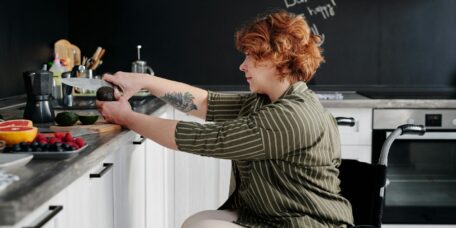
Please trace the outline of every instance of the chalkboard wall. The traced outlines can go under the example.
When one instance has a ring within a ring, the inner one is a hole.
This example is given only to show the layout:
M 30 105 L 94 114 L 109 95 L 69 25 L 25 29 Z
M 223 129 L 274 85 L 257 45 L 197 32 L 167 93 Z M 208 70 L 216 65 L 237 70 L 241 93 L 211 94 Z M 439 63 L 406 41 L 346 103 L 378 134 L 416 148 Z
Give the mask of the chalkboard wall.
M 98 44 L 106 47 L 108 52 L 103 70 L 110 71 L 122 70 L 128 72 L 132 61 L 136 59 L 136 44 L 143 44 L 143 59 L 149 63 L 158 75 L 197 85 L 245 85 L 245 80 L 238 67 L 244 57 L 234 49 L 233 34 L 238 27 L 258 14 L 273 9 L 286 9 L 293 12 L 304 14 L 316 32 L 325 37 L 323 45 L 326 60 L 312 82 L 314 87 L 355 88 L 378 87 L 455 87 L 456 68 L 456 1 L 448 0 L 291 0 L 176 1 L 120 0 L 114 2 L 105 0 L 98 4 L 97 9 L 82 11 L 85 18 L 98 19 L 102 21 L 96 26 L 88 26 L 87 20 L 75 19 L 82 13 L 80 8 L 72 7 L 70 25 L 70 38 L 84 50 L 94 50 Z
M 310 84 L 315 88 L 344 89 L 359 89 L 401 87 L 421 87 L 456 88 L 456 1 L 452 0 L 275 0 L 190 1 L 110 0 L 50 1 L 45 4 L 30 0 L 17 1 L 1 1 L 0 9 L 0 97 L 23 93 L 21 72 L 32 68 L 39 68 L 41 64 L 52 59 L 52 43 L 61 38 L 66 38 L 80 47 L 83 55 L 91 56 L 98 45 L 107 49 L 103 64 L 98 73 L 130 70 L 131 61 L 136 60 L 136 45 L 142 44 L 142 59 L 147 61 L 157 74 L 172 79 L 209 88 L 223 86 L 227 89 L 246 88 L 245 78 L 238 68 L 244 57 L 234 49 L 234 33 L 239 26 L 261 13 L 275 9 L 284 9 L 305 15 L 314 32 L 324 36 L 323 48 L 326 60 Z

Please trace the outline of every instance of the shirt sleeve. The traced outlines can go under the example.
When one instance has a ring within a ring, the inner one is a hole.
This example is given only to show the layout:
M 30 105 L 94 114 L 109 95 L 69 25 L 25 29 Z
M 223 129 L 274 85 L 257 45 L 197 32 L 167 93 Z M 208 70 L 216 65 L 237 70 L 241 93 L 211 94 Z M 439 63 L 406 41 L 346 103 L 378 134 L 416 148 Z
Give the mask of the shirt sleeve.
M 239 113 L 242 108 L 245 108 L 245 104 L 247 100 L 253 96 L 253 94 L 237 94 L 219 93 L 208 91 L 208 108 L 206 117 L 206 121 L 213 122 L 218 122 L 235 119 L 239 116 Z
M 221 123 L 205 124 L 181 121 L 177 124 L 175 133 L 176 143 L 179 150 L 200 155 L 233 160 L 254 160 L 275 159 L 282 158 L 290 152 L 300 149 L 313 146 L 321 137 L 322 131 L 321 123 L 318 119 L 318 115 L 312 110 L 297 113 L 292 110 L 275 105 L 268 105 L 263 107 L 257 113 Z

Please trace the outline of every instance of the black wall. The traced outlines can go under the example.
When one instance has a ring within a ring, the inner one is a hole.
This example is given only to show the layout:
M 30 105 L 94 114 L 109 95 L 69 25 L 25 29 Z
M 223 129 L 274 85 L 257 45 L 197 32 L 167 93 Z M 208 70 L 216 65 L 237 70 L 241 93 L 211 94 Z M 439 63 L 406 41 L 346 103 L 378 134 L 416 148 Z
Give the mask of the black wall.
M 304 13 L 311 24 L 315 24 L 319 32 L 325 35 L 324 47 L 326 60 L 311 83 L 314 87 L 331 88 L 348 88 L 407 87 L 455 87 L 456 74 L 456 1 L 452 0 L 318 0 L 306 1 L 302 0 L 196 1 L 177 0 L 173 1 L 124 0 L 110 1 L 104 0 L 93 9 L 83 11 L 86 18 L 99 18 L 103 21 L 95 28 L 88 28 L 85 20 L 74 20 L 81 10 L 71 6 L 70 37 L 85 50 L 93 51 L 98 44 L 107 48 L 107 55 L 103 70 L 112 72 L 118 70 L 129 71 L 131 62 L 136 58 L 136 44 L 143 44 L 143 59 L 149 62 L 158 75 L 197 85 L 245 85 L 243 74 L 237 70 L 243 56 L 234 49 L 233 34 L 242 23 L 267 10 L 280 8 L 299 13 Z M 334 9 L 335 15 L 324 19 L 322 14 L 310 15 L 307 7 L 314 9 L 318 6 L 329 6 Z
M 98 73 L 130 70 L 131 61 L 136 60 L 136 44 L 143 44 L 142 58 L 149 63 L 158 75 L 196 85 L 213 86 L 223 85 L 230 89 L 245 86 L 245 80 L 238 67 L 244 57 L 234 49 L 233 33 L 240 25 L 267 10 L 280 8 L 305 15 L 311 25 L 315 24 L 318 31 L 326 37 L 323 46 L 326 60 L 311 83 L 314 88 L 353 89 L 404 87 L 456 88 L 456 0 L 311 0 L 282 0 L 183 1 L 118 0 L 44 1 L 23 0 L 19 1 L 0 1 L 0 98 L 23 93 L 21 73 L 25 70 L 36 69 L 52 58 L 53 42 L 64 37 L 80 47 L 83 55 L 91 56 L 98 45 L 107 49 L 103 64 Z M 310 15 L 308 8 L 330 5 L 336 14 L 323 19 L 322 14 Z
M 66 0 L 51 0 L 45 1 L 23 0 L 15 1 L 0 1 L 0 98 L 21 94 L 25 93 L 22 78 L 22 72 L 28 70 L 33 70 L 41 68 L 41 65 L 52 59 L 53 47 L 53 43 L 57 40 L 63 38 L 67 38 L 68 32 L 68 6 Z

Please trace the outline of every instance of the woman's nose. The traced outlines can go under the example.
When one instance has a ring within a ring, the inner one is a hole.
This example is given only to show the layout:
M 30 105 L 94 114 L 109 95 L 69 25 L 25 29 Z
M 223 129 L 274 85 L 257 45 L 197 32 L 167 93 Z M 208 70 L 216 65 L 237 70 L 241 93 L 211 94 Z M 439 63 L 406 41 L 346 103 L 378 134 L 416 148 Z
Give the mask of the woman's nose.
M 245 61 L 243 61 L 239 67 L 240 71 L 246 72 L 247 68 Z

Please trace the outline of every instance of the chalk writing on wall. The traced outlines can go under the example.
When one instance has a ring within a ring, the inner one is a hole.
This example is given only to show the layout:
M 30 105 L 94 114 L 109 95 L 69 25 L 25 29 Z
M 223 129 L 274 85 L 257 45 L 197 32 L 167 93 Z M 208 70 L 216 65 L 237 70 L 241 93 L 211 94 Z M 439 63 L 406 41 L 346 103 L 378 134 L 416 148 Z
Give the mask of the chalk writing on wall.
M 306 18 L 308 18 L 308 22 L 311 23 L 311 27 L 312 33 L 321 37 L 321 42 L 318 44 L 321 45 L 324 43 L 325 37 L 324 33 L 320 33 L 318 29 L 316 24 L 311 22 L 313 18 L 317 19 L 318 18 L 325 20 L 332 17 L 336 16 L 336 9 L 335 11 L 337 5 L 335 0 L 326 0 L 322 3 L 316 0 L 284 0 L 284 3 L 287 8 L 291 8 L 301 4 L 305 5 L 305 11 L 301 14 Z

